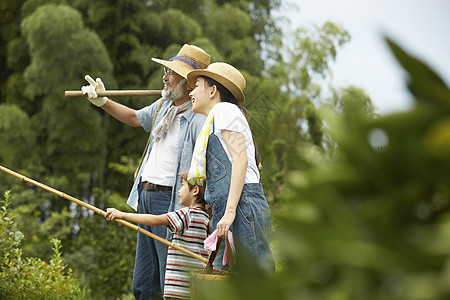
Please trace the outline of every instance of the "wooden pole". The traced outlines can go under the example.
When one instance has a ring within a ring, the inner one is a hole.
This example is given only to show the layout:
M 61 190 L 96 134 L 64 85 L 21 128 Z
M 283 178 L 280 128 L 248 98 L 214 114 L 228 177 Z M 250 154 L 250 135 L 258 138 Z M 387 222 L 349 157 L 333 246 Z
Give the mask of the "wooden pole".
M 105 217 L 106 212 L 98 208 L 84 202 L 80 200 L 55 189 L 38 182 L 6 168 L 0 165 L 0 170 L 6 173 L 16 177 L 24 181 L 32 184 L 38 187 L 55 194 L 63 198 L 71 201 L 75 203 L 91 210 Z M 186 249 L 172 243 L 146 230 L 127 221 L 120 219 L 116 219 L 115 221 L 133 229 L 146 235 L 171 247 L 181 251 L 186 254 L 192 257 L 202 261 L 205 263 L 208 263 L 208 259 L 200 256 Z
M 143 96 L 161 96 L 161 90 L 110 90 L 102 92 L 97 92 L 98 97 L 122 97 Z M 87 97 L 87 95 L 83 94 L 82 91 L 65 91 L 65 97 L 69 98 L 76 97 Z

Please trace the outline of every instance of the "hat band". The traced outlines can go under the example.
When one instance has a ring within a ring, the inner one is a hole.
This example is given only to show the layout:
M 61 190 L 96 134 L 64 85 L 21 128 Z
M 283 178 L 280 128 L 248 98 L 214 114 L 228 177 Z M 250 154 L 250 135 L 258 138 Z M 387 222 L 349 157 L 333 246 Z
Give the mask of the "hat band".
M 195 69 L 202 69 L 202 68 L 198 62 L 194 59 L 188 56 L 177 56 L 170 58 L 169 61 L 178 60 L 183 62 L 189 65 Z

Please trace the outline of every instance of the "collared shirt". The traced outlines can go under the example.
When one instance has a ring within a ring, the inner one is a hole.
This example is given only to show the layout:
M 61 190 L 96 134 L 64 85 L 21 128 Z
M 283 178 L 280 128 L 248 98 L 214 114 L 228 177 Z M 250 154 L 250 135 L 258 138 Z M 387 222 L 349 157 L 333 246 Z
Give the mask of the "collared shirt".
M 175 178 L 172 193 L 171 203 L 169 209 L 170 212 L 183 207 L 179 202 L 178 190 L 181 188 L 181 183 L 179 179 L 178 173 L 186 171 L 189 169 L 195 142 L 206 118 L 204 115 L 193 113 L 191 106 L 187 111 L 182 114 L 180 121 L 180 131 L 178 141 L 178 150 L 173 173 Z M 139 171 L 128 198 L 127 204 L 134 209 L 137 210 L 139 195 L 140 191 L 139 188 L 143 167 L 147 162 L 153 146 L 153 136 L 151 141 L 141 167 Z M 137 111 L 136 114 L 139 121 L 143 128 L 148 132 L 151 130 L 152 123 L 154 115 L 158 106 L 165 99 L 161 98 L 149 106 Z M 159 123 L 167 112 L 171 101 L 165 101 L 162 106 L 155 121 L 155 126 Z

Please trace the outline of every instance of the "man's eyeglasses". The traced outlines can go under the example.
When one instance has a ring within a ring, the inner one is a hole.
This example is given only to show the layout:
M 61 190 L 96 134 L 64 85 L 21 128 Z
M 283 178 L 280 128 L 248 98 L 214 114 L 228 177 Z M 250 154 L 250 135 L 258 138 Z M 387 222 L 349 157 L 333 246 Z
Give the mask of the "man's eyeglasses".
M 164 70 L 164 75 L 166 75 L 170 77 L 174 75 L 175 74 L 176 74 L 175 72 L 170 69 L 166 68 L 162 69 Z

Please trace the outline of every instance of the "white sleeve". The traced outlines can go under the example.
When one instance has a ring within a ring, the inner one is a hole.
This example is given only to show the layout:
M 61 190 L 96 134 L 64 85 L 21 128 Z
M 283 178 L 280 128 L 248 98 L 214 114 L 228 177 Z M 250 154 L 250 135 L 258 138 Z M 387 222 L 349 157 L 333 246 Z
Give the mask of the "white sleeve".
M 227 130 L 236 132 L 246 135 L 246 129 L 248 126 L 248 124 L 244 114 L 236 105 L 229 103 L 220 103 L 220 105 L 217 109 L 214 116 L 214 124 L 215 128 L 214 131 L 216 134 L 221 132 L 223 130 Z

